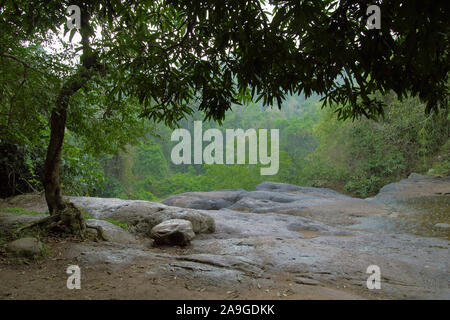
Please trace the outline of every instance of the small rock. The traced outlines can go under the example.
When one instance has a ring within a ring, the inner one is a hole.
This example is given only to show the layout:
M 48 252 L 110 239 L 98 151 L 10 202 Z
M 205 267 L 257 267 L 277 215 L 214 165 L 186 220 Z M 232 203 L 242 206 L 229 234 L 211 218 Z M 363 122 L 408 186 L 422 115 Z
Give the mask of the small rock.
M 195 237 L 195 233 L 193 231 L 192 224 L 190 221 L 181 219 L 171 219 L 163 222 L 159 224 L 152 228 L 150 237 L 155 240 L 155 244 L 160 245 L 179 245 L 184 246 L 189 244 L 191 240 Z
M 450 229 L 450 224 L 444 223 L 438 223 L 434 225 L 436 226 L 435 227 L 442 229 Z
M 7 245 L 7 250 L 12 253 L 18 256 L 33 256 L 41 254 L 42 248 L 42 244 L 38 239 L 31 237 L 27 237 L 25 238 L 21 238 L 11 242 Z

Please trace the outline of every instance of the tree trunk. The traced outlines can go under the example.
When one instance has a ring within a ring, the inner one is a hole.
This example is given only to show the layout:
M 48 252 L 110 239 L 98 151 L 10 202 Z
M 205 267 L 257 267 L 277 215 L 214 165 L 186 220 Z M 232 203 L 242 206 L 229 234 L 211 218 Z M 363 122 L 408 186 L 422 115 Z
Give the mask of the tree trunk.
M 54 215 L 56 211 L 60 211 L 65 208 L 65 204 L 62 198 L 61 189 L 59 167 L 61 159 L 66 123 L 67 111 L 70 99 L 78 90 L 82 88 L 83 84 L 90 78 L 90 73 L 82 67 L 79 71 L 64 84 L 60 91 L 57 99 L 55 108 L 52 110 L 50 122 L 50 139 L 45 162 L 44 171 L 44 186 L 46 199 L 50 215 Z
M 50 217 L 44 219 L 30 226 L 38 225 L 46 231 L 78 235 L 84 238 L 87 227 L 81 211 L 73 204 L 63 200 L 61 192 L 60 173 L 59 168 L 61 159 L 66 123 L 67 111 L 71 97 L 89 80 L 91 75 L 90 71 L 83 66 L 79 69 L 77 73 L 66 81 L 60 91 L 50 118 L 50 139 L 47 151 L 44 170 L 44 184 L 46 201 L 49 209 Z M 102 234 L 99 233 L 101 239 Z
M 52 215 L 56 212 L 64 209 L 65 205 L 61 195 L 60 175 L 59 168 L 61 158 L 66 122 L 66 115 L 67 113 L 66 108 L 60 107 L 52 110 L 50 122 L 50 139 L 47 151 L 44 170 L 44 181 L 45 195 L 50 215 Z
M 63 85 L 59 93 L 54 107 L 51 113 L 50 124 L 50 139 L 47 151 L 44 168 L 44 177 L 43 181 L 45 192 L 46 201 L 49 209 L 50 216 L 24 228 L 38 226 L 49 231 L 55 231 L 70 234 L 77 234 L 84 238 L 85 232 L 87 227 L 96 229 L 100 238 L 104 238 L 100 227 L 90 227 L 86 225 L 82 212 L 73 204 L 63 200 L 61 192 L 60 173 L 59 169 L 62 153 L 66 123 L 67 113 L 71 97 L 79 90 L 84 87 L 91 78 L 94 72 L 104 72 L 105 68 L 98 63 L 98 55 L 92 51 L 89 45 L 89 36 L 93 34 L 93 29 L 88 25 L 89 17 L 88 10 L 83 10 L 82 26 L 80 30 L 83 53 L 80 59 L 81 64 L 75 74 L 69 78 Z

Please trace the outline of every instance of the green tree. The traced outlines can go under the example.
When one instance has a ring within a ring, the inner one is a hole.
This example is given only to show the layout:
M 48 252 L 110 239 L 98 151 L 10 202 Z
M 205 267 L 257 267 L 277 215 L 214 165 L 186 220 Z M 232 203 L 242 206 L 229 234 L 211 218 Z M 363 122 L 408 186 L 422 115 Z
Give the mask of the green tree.
M 264 12 L 263 1 L 182 0 L 138 1 L 101 0 L 97 1 L 47 1 L 44 6 L 40 0 L 5 0 L 0 5 L 2 34 L 0 52 L 1 58 L 19 61 L 26 68 L 37 69 L 19 53 L 30 42 L 34 43 L 50 39 L 66 21 L 66 11 L 69 5 L 78 5 L 81 9 L 81 28 L 70 30 L 70 39 L 78 32 L 82 40 L 68 53 L 80 52 L 79 60 L 71 60 L 63 66 L 59 62 L 49 69 L 50 75 L 64 78 L 51 101 L 50 136 L 45 163 L 44 184 L 47 203 L 54 222 L 60 225 L 61 214 L 69 206 L 62 200 L 59 168 L 65 131 L 74 104 L 99 107 L 93 118 L 101 111 L 104 119 L 139 105 L 137 114 L 173 125 L 188 114 L 193 114 L 191 101 L 197 101 L 206 118 L 221 120 L 232 105 L 256 97 L 271 106 L 276 101 L 280 107 L 287 94 L 305 94 L 307 98 L 314 92 L 323 95 L 325 103 L 338 102 L 341 106 L 336 110 L 342 118 L 361 116 L 374 117 L 383 112 L 383 103 L 370 95 L 375 92 L 393 90 L 401 97 L 407 94 L 418 95 L 427 103 L 427 111 L 437 110 L 447 97 L 448 65 L 448 7 L 444 1 L 380 1 L 383 18 L 383 30 L 369 30 L 365 28 L 366 10 L 371 1 L 270 1 L 274 8 L 272 20 Z M 84 224 L 79 213 L 69 229 L 84 230 Z

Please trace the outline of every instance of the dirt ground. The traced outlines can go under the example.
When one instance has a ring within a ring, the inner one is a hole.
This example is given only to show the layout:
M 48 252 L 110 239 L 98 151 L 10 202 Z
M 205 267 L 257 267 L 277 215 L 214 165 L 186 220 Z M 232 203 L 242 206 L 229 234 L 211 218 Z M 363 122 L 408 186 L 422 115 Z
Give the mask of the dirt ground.
M 272 285 L 250 288 L 245 286 L 224 288 L 199 286 L 196 281 L 182 276 L 163 274 L 153 275 L 146 272 L 152 263 L 161 263 L 161 261 L 153 262 L 145 259 L 137 259 L 133 264 L 113 266 L 109 264 L 99 264 L 92 266 L 81 267 L 81 289 L 68 289 L 66 283 L 69 276 L 65 271 L 69 265 L 78 264 L 74 260 L 63 258 L 64 252 L 70 248 L 73 243 L 67 242 L 51 243 L 52 248 L 47 256 L 33 261 L 17 261 L 3 256 L 0 260 L 0 299 L 88 299 L 172 299 L 176 300 L 191 299 L 201 300 L 206 299 L 228 300 L 233 299 L 259 299 L 363 299 L 358 293 L 352 292 L 341 287 L 327 287 L 311 285 L 300 285 L 290 280 L 289 275 L 277 274 L 271 274 Z

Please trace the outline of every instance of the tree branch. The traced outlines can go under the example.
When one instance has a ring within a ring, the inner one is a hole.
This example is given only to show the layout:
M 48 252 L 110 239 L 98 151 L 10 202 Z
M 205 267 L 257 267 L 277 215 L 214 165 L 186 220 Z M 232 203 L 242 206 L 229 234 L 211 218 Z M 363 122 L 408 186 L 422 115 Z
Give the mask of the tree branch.
M 16 61 L 20 63 L 25 67 L 35 71 L 42 74 L 46 74 L 44 72 L 30 65 L 29 63 L 14 55 L 4 52 L 5 53 L 1 53 L 0 56 L 3 57 L 9 58 Z

